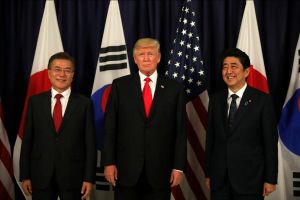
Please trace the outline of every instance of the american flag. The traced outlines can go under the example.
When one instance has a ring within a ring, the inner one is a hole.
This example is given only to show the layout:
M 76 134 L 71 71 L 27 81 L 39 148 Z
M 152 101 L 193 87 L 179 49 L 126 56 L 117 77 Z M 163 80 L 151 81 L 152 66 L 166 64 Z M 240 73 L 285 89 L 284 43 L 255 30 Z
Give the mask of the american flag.
M 204 200 L 209 199 L 209 193 L 204 184 L 205 175 L 204 174 L 204 157 L 205 139 L 207 124 L 207 115 L 208 99 L 206 79 L 206 75 L 201 51 L 199 34 L 197 24 L 196 13 L 192 8 L 192 0 L 186 0 L 181 11 L 181 16 L 179 19 L 179 25 L 176 31 L 176 35 L 173 41 L 173 47 L 170 53 L 170 58 L 168 61 L 168 69 L 166 73 L 167 76 L 180 82 L 184 85 L 186 94 L 186 105 L 188 117 L 188 125 L 187 129 L 188 141 L 187 170 L 183 181 L 180 186 L 173 189 L 172 194 L 175 200 L 182 200 L 186 199 L 191 200 Z
M 2 107 L 1 102 L 1 97 L 0 99 L 0 199 L 7 200 L 11 200 L 15 199 L 14 193 L 13 172 L 13 167 L 11 155 L 11 151 L 7 133 L 4 126 L 3 119 Z

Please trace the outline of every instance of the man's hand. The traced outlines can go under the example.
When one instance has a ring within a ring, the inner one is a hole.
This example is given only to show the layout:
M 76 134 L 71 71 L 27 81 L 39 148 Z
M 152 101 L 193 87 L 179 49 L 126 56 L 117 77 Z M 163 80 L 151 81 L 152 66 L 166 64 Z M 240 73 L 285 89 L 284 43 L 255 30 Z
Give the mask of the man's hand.
M 183 178 L 183 172 L 173 169 L 171 175 L 170 179 L 171 187 L 175 187 L 175 186 L 179 185 Z
M 93 184 L 89 182 L 83 182 L 81 190 L 82 197 L 80 198 L 83 200 L 89 197 L 93 188 Z
M 109 166 L 105 166 L 104 171 L 104 173 L 106 180 L 114 186 L 116 186 L 116 182 L 118 174 L 117 170 L 116 165 L 107 165 Z
M 22 183 L 22 187 L 23 191 L 27 196 L 32 195 L 32 189 L 31 180 L 23 180 Z
M 205 184 L 206 188 L 210 190 L 211 188 L 211 182 L 210 178 L 205 178 Z
M 276 190 L 276 185 L 274 184 L 266 183 L 265 181 L 263 189 L 263 196 L 267 196 L 271 193 Z

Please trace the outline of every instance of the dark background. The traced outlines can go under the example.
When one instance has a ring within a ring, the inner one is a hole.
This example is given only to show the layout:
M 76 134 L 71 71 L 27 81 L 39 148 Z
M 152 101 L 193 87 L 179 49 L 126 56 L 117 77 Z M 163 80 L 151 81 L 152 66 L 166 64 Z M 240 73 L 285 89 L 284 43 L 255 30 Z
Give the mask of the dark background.
M 2 100 L 5 123 L 12 149 L 14 145 L 20 121 L 37 40 L 45 3 L 45 0 L 0 0 L 0 93 Z M 278 119 L 285 99 L 289 82 L 295 49 L 300 29 L 300 0 L 254 0 L 264 59 L 269 86 Z M 57 14 L 64 50 L 70 53 L 77 61 L 75 78 L 72 89 L 89 97 L 91 94 L 100 46 L 105 23 L 109 0 L 55 0 Z M 224 87 L 221 75 L 221 66 L 218 59 L 221 52 L 226 48 L 235 47 L 236 45 L 246 0 L 193 0 L 193 8 L 196 12 L 198 19 L 197 23 L 204 62 L 207 72 L 208 90 L 210 94 Z M 136 72 L 137 68 L 132 61 L 132 46 L 139 37 L 153 37 L 159 39 L 161 43 L 162 59 L 158 71 L 163 74 L 166 69 L 168 58 L 181 10 L 183 0 L 119 0 L 120 9 L 130 62 L 131 72 Z M 16 199 L 23 199 L 17 190 Z

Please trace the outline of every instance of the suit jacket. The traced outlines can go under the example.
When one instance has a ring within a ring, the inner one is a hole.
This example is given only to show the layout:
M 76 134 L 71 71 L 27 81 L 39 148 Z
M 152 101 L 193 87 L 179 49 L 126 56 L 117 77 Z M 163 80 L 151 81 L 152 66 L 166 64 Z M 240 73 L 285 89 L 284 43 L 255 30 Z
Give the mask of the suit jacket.
M 71 92 L 59 133 L 56 133 L 51 113 L 51 90 L 31 97 L 29 100 L 24 127 L 24 135 L 21 148 L 20 167 L 20 181 L 30 179 L 34 188 L 44 188 L 48 186 L 54 174 L 57 182 L 63 188 L 81 188 L 83 181 L 94 182 L 95 177 L 96 159 L 95 130 L 91 104 L 89 99 L 81 95 Z
M 117 166 L 118 172 L 118 181 L 121 185 L 130 186 L 136 184 L 144 168 L 148 181 L 154 187 L 169 187 L 169 182 L 172 169 L 184 170 L 186 161 L 186 136 L 184 124 L 185 122 L 185 107 L 183 87 L 178 83 L 166 77 L 158 76 L 156 88 L 151 108 L 148 119 L 146 117 L 144 107 L 139 74 L 125 76 L 114 80 L 111 91 L 106 110 L 105 119 L 104 142 L 102 154 L 102 163 L 104 166 L 113 164 Z
M 277 184 L 277 142 L 278 138 L 275 115 L 270 96 L 255 89 L 247 86 L 242 98 L 236 114 L 233 126 L 230 131 L 227 125 L 227 105 L 228 89 L 217 93 L 210 98 L 208 128 L 206 140 L 206 164 L 205 173 L 211 180 L 212 191 L 216 190 L 224 184 L 225 177 L 228 178 L 233 188 L 241 194 L 262 194 L 263 184 L 265 182 Z

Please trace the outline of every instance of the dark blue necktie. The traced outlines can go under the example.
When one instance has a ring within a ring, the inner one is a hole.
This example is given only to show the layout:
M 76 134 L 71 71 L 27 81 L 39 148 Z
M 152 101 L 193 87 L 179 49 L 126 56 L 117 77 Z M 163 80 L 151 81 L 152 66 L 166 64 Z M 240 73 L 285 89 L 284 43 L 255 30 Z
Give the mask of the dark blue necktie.
M 237 110 L 237 107 L 236 100 L 239 96 L 235 94 L 232 94 L 231 96 L 232 100 L 230 106 L 228 118 L 228 125 L 231 130 L 231 128 L 234 122 L 234 118 Z

